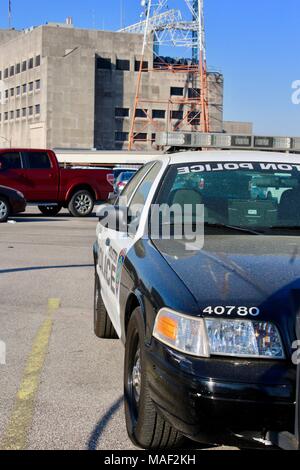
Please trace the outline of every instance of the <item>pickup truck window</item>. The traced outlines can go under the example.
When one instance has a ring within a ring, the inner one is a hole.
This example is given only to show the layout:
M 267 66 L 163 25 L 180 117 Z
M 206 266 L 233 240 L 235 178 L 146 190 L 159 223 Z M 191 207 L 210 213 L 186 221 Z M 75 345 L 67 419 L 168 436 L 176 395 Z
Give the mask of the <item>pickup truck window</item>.
M 23 155 L 25 157 L 27 164 L 27 168 L 32 169 L 50 169 L 51 167 L 51 163 L 48 154 L 44 152 L 24 152 Z
M 22 165 L 20 153 L 16 152 L 10 152 L 6 153 L 0 154 L 0 161 L 2 165 L 1 166 L 3 170 L 16 169 L 21 169 Z

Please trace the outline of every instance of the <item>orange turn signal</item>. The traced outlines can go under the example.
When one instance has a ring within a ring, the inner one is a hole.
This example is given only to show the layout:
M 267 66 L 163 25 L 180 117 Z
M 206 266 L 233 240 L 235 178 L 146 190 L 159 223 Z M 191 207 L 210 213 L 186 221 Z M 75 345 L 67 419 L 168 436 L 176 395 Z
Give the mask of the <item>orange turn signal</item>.
M 175 341 L 177 337 L 178 326 L 178 322 L 171 318 L 170 317 L 161 315 L 158 320 L 156 331 L 165 337 L 173 341 Z

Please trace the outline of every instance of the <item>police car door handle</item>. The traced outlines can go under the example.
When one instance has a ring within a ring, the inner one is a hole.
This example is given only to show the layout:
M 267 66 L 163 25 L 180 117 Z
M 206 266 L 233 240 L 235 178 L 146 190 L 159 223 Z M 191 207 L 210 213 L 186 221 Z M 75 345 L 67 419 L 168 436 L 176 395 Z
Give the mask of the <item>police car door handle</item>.
M 111 242 L 110 238 L 107 238 L 105 243 L 107 247 L 109 247 L 111 243 Z

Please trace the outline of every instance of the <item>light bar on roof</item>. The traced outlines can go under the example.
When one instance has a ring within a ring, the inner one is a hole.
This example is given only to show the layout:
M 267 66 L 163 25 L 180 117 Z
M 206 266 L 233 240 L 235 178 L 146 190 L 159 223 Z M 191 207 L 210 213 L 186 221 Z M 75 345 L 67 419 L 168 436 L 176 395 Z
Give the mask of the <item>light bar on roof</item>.
M 300 153 L 300 137 L 296 138 L 292 138 L 292 150 L 297 151 L 299 151 Z
M 235 147 L 236 148 L 243 148 L 247 147 L 247 148 L 251 147 L 252 143 L 252 136 L 248 136 L 247 135 L 243 136 L 231 136 L 231 146 Z
M 210 147 L 212 144 L 212 140 L 213 136 L 210 134 L 203 134 L 194 132 L 191 140 L 193 145 L 193 146 L 200 147 Z
M 161 146 L 167 146 L 183 148 L 205 148 L 228 149 L 238 149 L 259 150 L 276 151 L 295 152 L 300 153 L 300 137 L 255 136 L 247 135 L 236 135 L 221 133 L 180 132 L 161 133 L 157 133 L 156 138 L 156 145 Z

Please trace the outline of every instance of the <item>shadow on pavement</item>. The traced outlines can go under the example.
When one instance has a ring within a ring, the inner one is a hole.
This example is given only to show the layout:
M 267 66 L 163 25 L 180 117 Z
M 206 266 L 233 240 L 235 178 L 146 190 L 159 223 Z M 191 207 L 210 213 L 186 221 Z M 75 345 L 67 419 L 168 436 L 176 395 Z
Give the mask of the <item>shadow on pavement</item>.
M 56 221 L 63 222 L 67 222 L 70 220 L 65 218 L 60 218 L 54 217 L 52 218 L 36 217 L 32 215 L 29 216 L 15 217 L 13 219 L 9 219 L 9 220 L 14 221 L 18 224 L 19 223 L 38 222 L 58 222 Z
M 1 269 L 0 270 L 0 274 L 5 274 L 22 272 L 33 271 L 45 270 L 56 269 L 63 269 L 84 268 L 92 268 L 95 266 L 92 264 L 80 264 L 76 265 L 67 265 L 47 266 L 37 266 L 17 268 Z
M 100 420 L 95 427 L 91 434 L 89 439 L 87 443 L 87 450 L 96 450 L 99 442 L 103 434 L 109 423 L 115 414 L 116 414 L 123 404 L 124 400 L 123 396 L 122 395 L 119 399 L 114 402 L 114 403 L 107 412 Z

